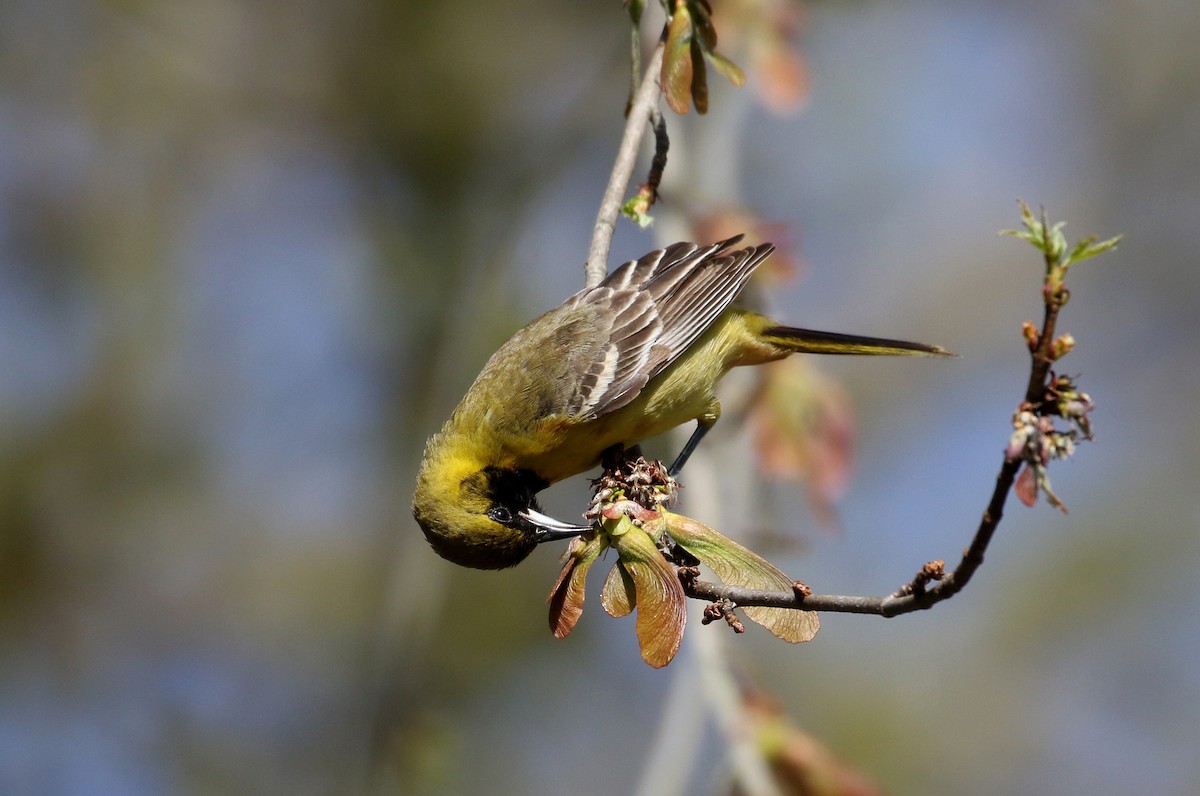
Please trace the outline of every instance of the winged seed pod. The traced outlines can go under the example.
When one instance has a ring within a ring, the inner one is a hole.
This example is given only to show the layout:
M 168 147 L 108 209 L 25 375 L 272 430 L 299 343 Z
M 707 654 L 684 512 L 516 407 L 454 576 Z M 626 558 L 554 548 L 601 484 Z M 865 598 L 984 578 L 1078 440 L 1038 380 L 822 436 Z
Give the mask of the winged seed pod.
M 646 522 L 645 529 L 652 534 L 663 532 L 673 541 L 713 571 L 725 584 L 755 589 L 791 591 L 796 582 L 764 558 L 706 525 L 683 515 L 672 513 L 663 509 L 659 519 Z M 815 612 L 786 608 L 757 607 L 740 608 L 750 620 L 761 625 L 779 638 L 792 643 L 808 641 L 814 637 L 819 628 L 819 617 Z

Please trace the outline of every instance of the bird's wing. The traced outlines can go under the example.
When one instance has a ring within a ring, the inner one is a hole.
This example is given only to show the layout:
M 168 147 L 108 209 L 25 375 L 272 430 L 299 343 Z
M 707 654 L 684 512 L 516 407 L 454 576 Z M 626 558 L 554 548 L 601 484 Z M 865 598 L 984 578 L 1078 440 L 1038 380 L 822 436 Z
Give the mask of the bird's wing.
M 567 301 L 567 306 L 586 311 L 594 318 L 596 332 L 604 339 L 568 401 L 568 413 L 574 416 L 597 417 L 612 412 L 632 402 L 649 381 L 665 370 L 703 334 L 738 295 L 752 272 L 775 249 L 770 243 L 729 252 L 725 249 L 741 240 L 741 235 L 707 246 L 683 242 L 650 253 L 615 269 L 599 286 L 581 291 Z

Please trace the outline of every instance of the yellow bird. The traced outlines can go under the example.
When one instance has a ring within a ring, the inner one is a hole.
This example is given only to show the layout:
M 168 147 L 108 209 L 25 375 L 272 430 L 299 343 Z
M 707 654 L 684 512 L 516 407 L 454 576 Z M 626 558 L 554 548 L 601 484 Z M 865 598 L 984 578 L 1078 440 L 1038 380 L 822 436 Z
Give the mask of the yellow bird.
M 712 244 L 678 243 L 617 267 L 599 286 L 584 289 L 518 331 L 491 357 L 445 425 L 427 443 L 413 501 L 413 514 L 437 554 L 469 568 L 499 569 L 519 564 L 541 542 L 578 535 L 589 527 L 558 521 L 541 513 L 534 496 L 548 485 L 595 467 L 604 451 L 616 444 L 630 446 L 694 419 L 698 426 L 670 469 L 676 474 L 721 411 L 714 387 L 731 367 L 766 363 L 797 353 L 872 355 L 948 355 L 940 346 L 798 329 L 732 305 L 753 272 L 775 249 L 770 243 L 729 251 L 742 235 Z

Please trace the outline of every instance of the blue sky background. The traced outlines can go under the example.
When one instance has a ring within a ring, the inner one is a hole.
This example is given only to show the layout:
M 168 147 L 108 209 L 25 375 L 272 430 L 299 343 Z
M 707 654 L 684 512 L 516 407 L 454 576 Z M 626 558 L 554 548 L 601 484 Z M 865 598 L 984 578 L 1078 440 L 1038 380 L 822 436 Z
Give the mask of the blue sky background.
M 620 132 L 626 34 L 618 3 L 169 3 L 147 6 L 16 1 L 0 11 L 0 792 L 54 794 L 405 792 L 626 793 L 642 782 L 668 694 L 699 676 L 694 634 L 721 632 L 694 622 L 679 661 L 657 672 L 639 662 L 631 621 L 610 620 L 592 603 L 569 640 L 546 633 L 544 597 L 557 571 L 554 549 L 507 573 L 459 572 L 430 553 L 407 510 L 421 447 L 505 335 L 578 288 L 590 229 Z M 833 532 L 816 527 L 799 490 L 780 486 L 749 498 L 797 543 L 765 543 L 763 552 L 825 593 L 890 592 L 929 558 L 956 559 L 986 503 L 1026 375 L 1019 323 L 1040 313 L 1036 253 L 995 231 L 1017 225 L 1016 197 L 1045 206 L 1071 236 L 1125 234 L 1121 249 L 1075 270 L 1062 325 L 1080 344 L 1064 365 L 1096 401 L 1097 439 L 1051 473 L 1070 514 L 1012 504 L 985 565 L 967 591 L 935 610 L 892 620 L 829 615 L 815 642 L 794 648 L 755 630 L 721 643 L 733 662 L 804 728 L 893 793 L 1190 793 L 1200 774 L 1194 748 L 1200 729 L 1200 541 L 1196 253 L 1200 248 L 1200 13 L 1189 3 L 1050 3 L 849 2 L 808 5 L 800 41 L 813 89 L 803 113 L 779 118 L 715 78 L 710 116 L 677 120 L 661 227 L 683 208 L 734 200 L 787 228 L 804 262 L 800 279 L 771 290 L 771 312 L 798 325 L 939 341 L 962 355 L 953 363 L 820 361 L 851 394 L 858 425 L 856 473 Z M 668 725 L 694 792 L 725 775 L 724 744 L 702 706 L 692 726 Z M 614 262 L 654 247 L 655 237 L 623 226 L 614 243 Z M 570 516 L 587 483 L 551 490 L 546 505 Z M 746 445 L 731 438 L 717 465 L 736 471 L 750 466 Z

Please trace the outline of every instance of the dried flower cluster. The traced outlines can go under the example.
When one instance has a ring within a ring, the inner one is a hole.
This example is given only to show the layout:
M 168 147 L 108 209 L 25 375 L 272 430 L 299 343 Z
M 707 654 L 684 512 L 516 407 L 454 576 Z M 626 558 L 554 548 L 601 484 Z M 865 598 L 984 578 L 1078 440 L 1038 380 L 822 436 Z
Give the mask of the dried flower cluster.
M 1065 513 L 1067 508 L 1051 489 L 1046 467 L 1052 460 L 1069 458 L 1074 452 L 1077 441 L 1093 439 L 1089 416 L 1094 406 L 1089 396 L 1076 388 L 1071 377 L 1053 375 L 1044 400 L 1039 404 L 1024 402 L 1014 415 L 1013 422 L 1014 429 L 1006 449 L 1006 458 L 1010 461 L 1023 461 L 1025 465 L 1016 483 L 1016 495 L 1028 506 L 1034 505 L 1039 490 L 1043 491 L 1051 504 Z M 1061 418 L 1067 425 L 1060 429 L 1054 418 Z
M 614 549 L 618 559 L 607 575 L 599 600 L 607 613 L 617 618 L 637 611 L 636 628 L 643 659 L 655 668 L 668 664 L 680 648 L 686 623 L 686 594 L 680 578 L 696 578 L 698 563 L 707 566 L 726 584 L 762 589 L 792 589 L 795 581 L 760 556 L 705 525 L 665 509 L 678 487 L 660 463 L 638 458 L 613 457 L 596 483 L 596 494 L 587 516 L 597 523 L 594 530 L 573 540 L 566 551 L 563 567 L 549 596 L 551 632 L 561 639 L 570 633 L 582 613 L 587 572 L 605 550 Z M 785 608 L 742 607 L 746 616 L 789 643 L 811 640 L 820 626 L 816 613 Z M 712 609 L 735 629 L 741 627 L 731 602 Z

